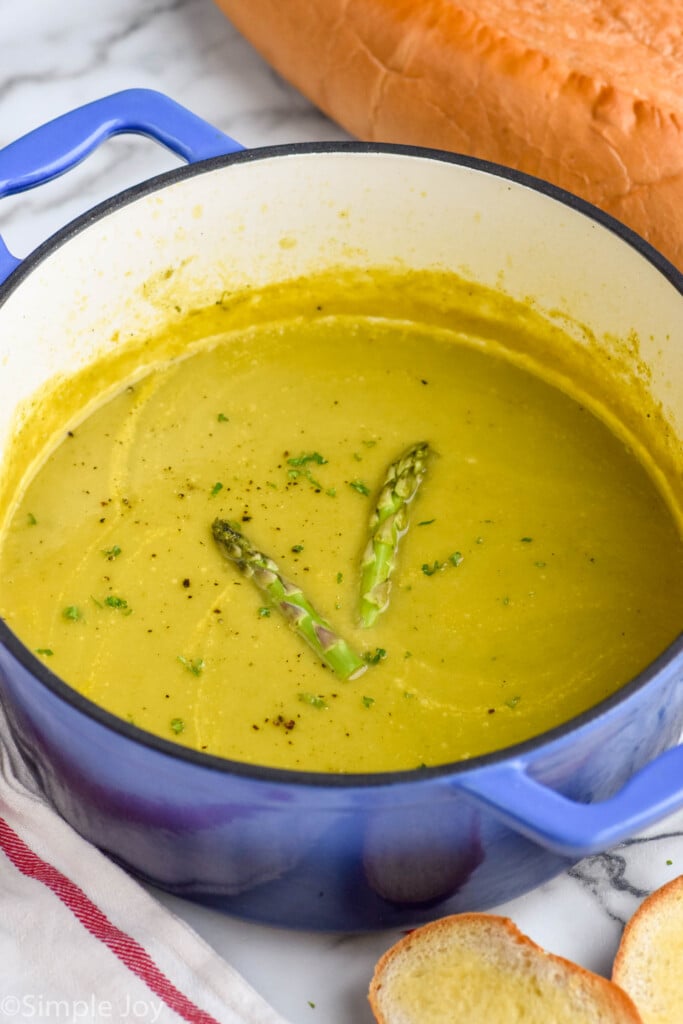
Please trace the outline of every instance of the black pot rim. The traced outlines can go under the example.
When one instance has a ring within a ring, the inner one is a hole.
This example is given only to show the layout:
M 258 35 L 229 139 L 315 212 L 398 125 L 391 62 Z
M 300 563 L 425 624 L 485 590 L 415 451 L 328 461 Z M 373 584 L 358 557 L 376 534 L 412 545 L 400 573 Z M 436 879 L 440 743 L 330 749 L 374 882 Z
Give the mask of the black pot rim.
M 38 682 L 73 709 L 133 743 L 200 768 L 265 783 L 340 789 L 368 788 L 420 782 L 428 779 L 454 777 L 506 761 L 523 759 L 591 725 L 649 685 L 665 669 L 679 660 L 683 671 L 683 632 L 651 663 L 609 697 L 567 721 L 520 743 L 472 758 L 435 766 L 376 773 L 327 773 L 274 768 L 227 759 L 185 747 L 134 726 L 92 702 L 64 682 L 19 640 L 4 620 L 0 618 L 0 643 Z M 508 167 L 471 156 L 418 146 L 357 142 L 322 142 L 289 144 L 248 149 L 182 166 L 141 182 L 110 197 L 67 224 L 32 251 L 0 285 L 0 307 L 41 262 L 89 226 L 131 202 L 185 179 L 233 165 L 291 156 L 325 154 L 396 155 L 437 161 L 472 169 L 539 192 L 608 229 L 655 267 L 683 297 L 683 273 L 637 233 L 594 205 L 546 181 Z

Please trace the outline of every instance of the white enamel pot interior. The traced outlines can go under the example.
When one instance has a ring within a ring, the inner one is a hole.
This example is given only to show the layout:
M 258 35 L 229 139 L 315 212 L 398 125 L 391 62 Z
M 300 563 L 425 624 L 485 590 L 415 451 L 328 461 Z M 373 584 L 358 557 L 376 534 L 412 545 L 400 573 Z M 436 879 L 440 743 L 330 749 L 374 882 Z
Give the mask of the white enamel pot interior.
M 614 343 L 617 372 L 629 371 L 624 339 L 637 335 L 640 347 L 630 353 L 636 376 L 647 365 L 652 396 L 663 405 L 666 419 L 680 438 L 683 420 L 683 347 L 680 342 L 681 295 L 670 279 L 673 269 L 642 243 L 649 260 L 623 240 L 631 235 L 605 228 L 578 199 L 573 207 L 555 201 L 551 187 L 543 191 L 480 166 L 415 151 L 347 146 L 330 151 L 308 147 L 246 153 L 171 174 L 119 197 L 73 225 L 23 264 L 2 307 L 1 353 L 5 393 L 0 411 L 0 445 L 5 446 L 12 433 L 17 405 L 55 374 L 69 372 L 109 350 L 116 331 L 120 342 L 152 332 L 168 320 L 173 295 L 181 297 L 184 308 L 213 303 L 225 292 L 337 266 L 444 267 L 551 312 L 564 325 L 587 324 L 607 350 Z M 173 270 L 172 284 L 164 283 L 167 270 Z

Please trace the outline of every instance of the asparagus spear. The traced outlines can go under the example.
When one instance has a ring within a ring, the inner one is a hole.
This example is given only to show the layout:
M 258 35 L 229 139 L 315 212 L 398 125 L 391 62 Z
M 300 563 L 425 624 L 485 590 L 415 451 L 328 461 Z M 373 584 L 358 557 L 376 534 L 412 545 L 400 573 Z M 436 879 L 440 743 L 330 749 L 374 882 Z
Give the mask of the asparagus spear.
M 339 677 L 346 680 L 354 679 L 367 669 L 367 662 L 349 647 L 345 640 L 334 632 L 329 624 L 312 606 L 299 587 L 285 578 L 276 563 L 266 555 L 254 548 L 234 524 L 218 518 L 212 523 L 212 534 L 225 557 L 234 562 L 243 575 L 252 579 L 257 588 L 264 593 L 292 627 L 311 647 L 325 664 L 329 666 Z
M 426 471 L 426 463 L 429 447 L 426 442 L 420 442 L 410 448 L 390 466 L 369 523 L 369 538 L 362 561 L 360 616 L 361 624 L 366 628 L 372 626 L 377 618 L 388 607 L 391 584 L 391 575 L 395 567 L 399 542 L 408 527 L 408 505 L 415 496 Z

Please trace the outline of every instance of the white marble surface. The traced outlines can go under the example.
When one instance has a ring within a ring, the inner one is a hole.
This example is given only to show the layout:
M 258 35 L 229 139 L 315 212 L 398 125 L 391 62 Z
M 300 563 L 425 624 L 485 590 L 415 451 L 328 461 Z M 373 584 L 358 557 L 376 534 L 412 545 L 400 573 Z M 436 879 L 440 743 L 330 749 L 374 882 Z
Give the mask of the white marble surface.
M 21 4 L 0 0 L 0 146 L 64 111 L 111 92 L 135 86 L 162 90 L 249 147 L 283 142 L 346 138 L 344 133 L 280 80 L 207 0 L 26 0 Z M 247 924 L 166 896 L 159 897 L 207 940 L 292 1024 L 371 1024 L 365 993 L 376 959 L 399 935 L 391 932 L 354 936 L 299 934 Z M 500 909 L 543 946 L 607 975 L 624 923 L 647 893 L 683 871 L 683 816 L 682 812 L 617 850 L 587 859 L 566 874 Z M 66 177 L 33 192 L 0 201 L 0 230 L 11 250 L 21 257 L 56 229 L 103 198 L 174 165 L 174 158 L 148 141 L 118 137 Z

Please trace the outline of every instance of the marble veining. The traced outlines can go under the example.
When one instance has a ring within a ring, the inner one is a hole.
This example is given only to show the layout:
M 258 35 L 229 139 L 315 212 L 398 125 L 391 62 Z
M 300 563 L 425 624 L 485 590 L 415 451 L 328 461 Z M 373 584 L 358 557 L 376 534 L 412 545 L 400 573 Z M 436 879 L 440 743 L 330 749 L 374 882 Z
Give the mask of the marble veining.
M 21 4 L 0 0 L 0 147 L 55 116 L 82 103 L 133 86 L 160 89 L 248 147 L 348 137 L 268 67 L 209 0 L 73 0 L 26 0 Z M 377 957 L 400 936 L 397 931 L 344 936 L 291 933 L 230 919 L 168 895 L 156 894 L 175 913 L 187 921 L 293 1024 L 372 1024 L 365 993 Z M 524 897 L 499 908 L 541 945 L 607 975 L 624 924 L 649 892 L 683 871 L 683 815 L 682 811 L 613 850 L 584 859 L 569 871 Z M 0 201 L 0 231 L 12 250 L 21 257 L 71 219 L 118 191 L 174 166 L 176 158 L 145 140 L 130 137 L 113 139 L 76 170 L 39 190 Z

